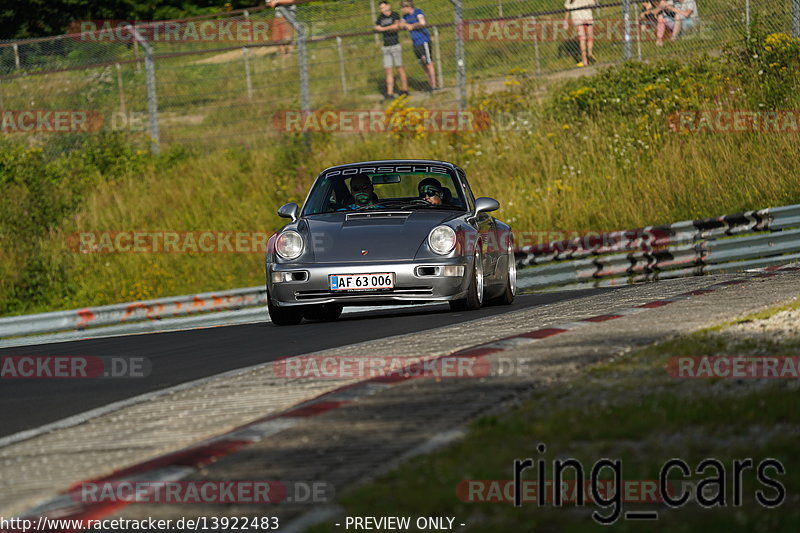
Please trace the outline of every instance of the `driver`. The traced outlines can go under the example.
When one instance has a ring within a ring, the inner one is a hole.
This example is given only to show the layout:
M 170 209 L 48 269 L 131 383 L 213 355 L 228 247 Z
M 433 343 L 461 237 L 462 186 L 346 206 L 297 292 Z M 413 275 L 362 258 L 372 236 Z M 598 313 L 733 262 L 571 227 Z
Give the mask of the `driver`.
M 434 178 L 424 178 L 418 185 L 419 197 L 433 205 L 441 205 L 443 194 L 441 183 Z
M 350 182 L 350 190 L 355 202 L 344 209 L 374 208 L 384 207 L 374 202 L 373 184 L 369 176 L 364 175 L 360 175 L 352 178 Z

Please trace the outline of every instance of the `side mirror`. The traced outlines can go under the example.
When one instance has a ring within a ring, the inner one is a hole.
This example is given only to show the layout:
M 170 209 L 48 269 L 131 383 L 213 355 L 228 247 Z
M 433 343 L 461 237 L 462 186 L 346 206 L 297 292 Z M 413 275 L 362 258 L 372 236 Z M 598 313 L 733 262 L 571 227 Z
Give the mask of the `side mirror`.
M 277 213 L 280 217 L 284 218 L 288 218 L 293 221 L 297 221 L 299 208 L 296 203 L 287 203 L 278 209 Z
M 486 197 L 480 197 L 475 200 L 475 207 L 474 214 L 477 215 L 483 212 L 490 212 L 499 209 L 500 205 L 498 201 L 492 198 Z

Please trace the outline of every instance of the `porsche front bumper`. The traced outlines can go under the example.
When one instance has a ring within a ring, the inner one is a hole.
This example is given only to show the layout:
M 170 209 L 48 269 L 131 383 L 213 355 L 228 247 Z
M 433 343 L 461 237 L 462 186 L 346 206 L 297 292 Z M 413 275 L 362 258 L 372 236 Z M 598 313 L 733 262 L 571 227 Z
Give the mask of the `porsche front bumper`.
M 274 306 L 309 305 L 331 303 L 340 303 L 344 305 L 372 305 L 456 300 L 465 297 L 469 284 L 472 258 L 457 257 L 427 261 L 391 261 L 323 264 L 291 264 L 269 263 L 267 267 L 267 289 Z M 394 273 L 394 289 L 335 291 L 330 290 L 329 275 L 358 274 L 367 274 L 372 273 Z M 287 281 L 275 281 L 279 278 Z

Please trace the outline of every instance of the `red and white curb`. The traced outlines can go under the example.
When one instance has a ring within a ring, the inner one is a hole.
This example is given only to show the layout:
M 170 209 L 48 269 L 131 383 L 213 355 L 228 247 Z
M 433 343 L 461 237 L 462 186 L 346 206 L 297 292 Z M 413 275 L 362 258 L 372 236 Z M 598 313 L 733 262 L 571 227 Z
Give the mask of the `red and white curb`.
M 244 447 L 299 424 L 303 419 L 323 414 L 380 392 L 400 382 L 416 378 L 410 365 L 407 373 L 397 372 L 392 375 L 371 378 L 333 390 L 279 413 L 265 417 L 193 446 L 127 467 L 100 478 L 76 482 L 65 492 L 22 513 L 19 518 L 47 517 L 78 520 L 96 519 L 107 515 L 131 503 L 122 501 L 95 503 L 77 502 L 70 493 L 82 485 L 91 483 L 148 480 L 174 481 L 188 476 L 205 466 Z M 538 329 L 442 355 L 430 357 L 430 361 L 451 357 L 482 357 L 529 345 L 544 339 L 596 323 L 609 321 L 661 307 L 696 296 L 712 293 L 724 287 L 746 283 L 751 279 L 776 276 L 781 272 L 800 271 L 800 267 L 766 267 L 762 273 L 747 278 L 723 282 L 668 298 L 652 301 L 632 307 L 619 309 L 609 313 Z

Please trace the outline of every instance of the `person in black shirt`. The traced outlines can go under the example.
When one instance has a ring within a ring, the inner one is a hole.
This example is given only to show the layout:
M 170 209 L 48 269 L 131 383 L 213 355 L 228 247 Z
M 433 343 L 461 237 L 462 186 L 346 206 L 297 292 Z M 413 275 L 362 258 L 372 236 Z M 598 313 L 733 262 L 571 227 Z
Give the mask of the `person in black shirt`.
M 401 90 L 397 91 L 401 95 L 408 95 L 408 89 L 407 76 L 402 63 L 402 49 L 399 41 L 398 32 L 400 28 L 400 16 L 392 10 L 389 2 L 384 0 L 380 4 L 380 14 L 377 19 L 374 27 L 374 31 L 383 33 L 383 44 L 382 49 L 383 65 L 386 76 L 386 99 L 394 99 L 394 68 L 396 68 L 400 77 L 400 84 Z

